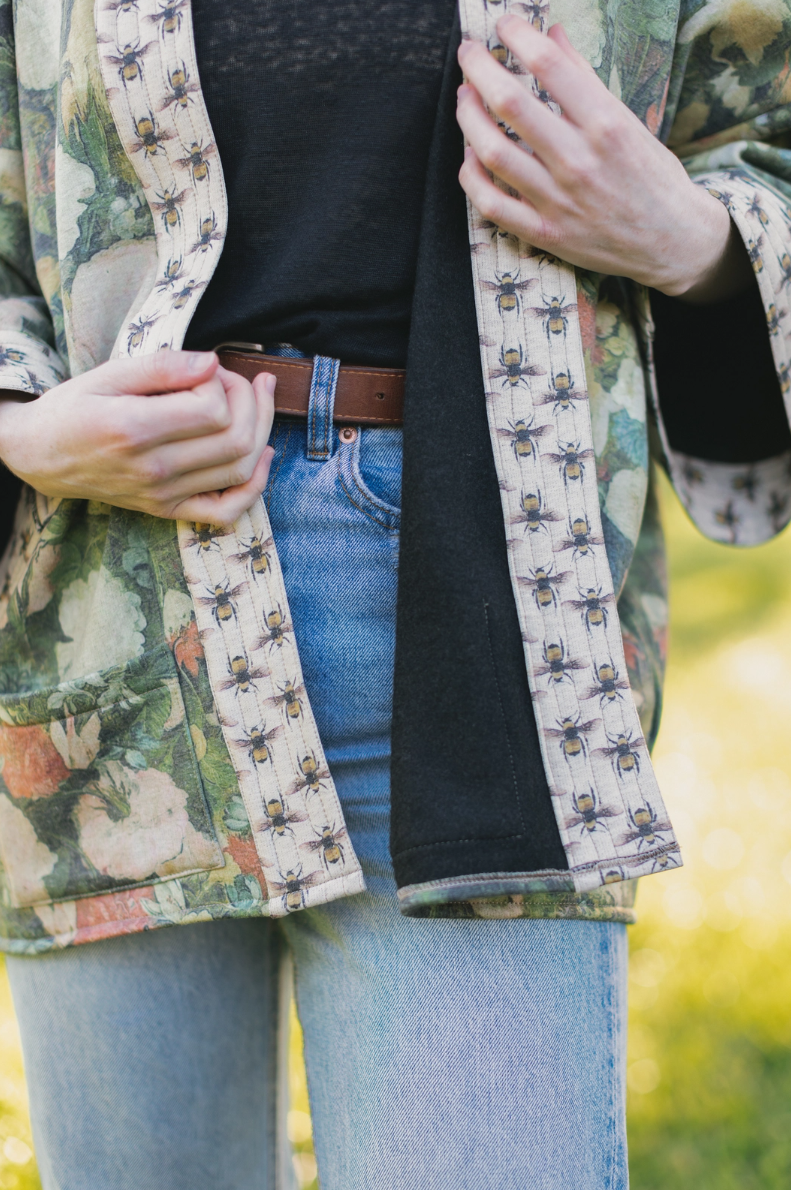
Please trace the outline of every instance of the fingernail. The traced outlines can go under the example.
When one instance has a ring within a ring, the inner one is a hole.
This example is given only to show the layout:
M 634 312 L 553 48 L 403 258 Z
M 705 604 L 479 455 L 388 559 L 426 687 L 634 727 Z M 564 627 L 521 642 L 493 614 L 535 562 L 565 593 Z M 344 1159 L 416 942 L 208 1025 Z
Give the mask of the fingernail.
M 458 57 L 462 58 L 469 52 L 470 44 L 467 40 L 463 40 L 460 45 L 458 51 Z
M 196 373 L 204 371 L 209 365 L 214 356 L 213 352 L 193 352 L 188 355 L 187 366 L 189 370 Z
M 268 395 L 274 396 L 277 380 L 273 374 L 265 374 L 265 384 Z
M 467 145 L 469 146 L 465 146 L 464 153 L 464 157 L 465 161 L 469 160 L 474 156 L 471 146 Z

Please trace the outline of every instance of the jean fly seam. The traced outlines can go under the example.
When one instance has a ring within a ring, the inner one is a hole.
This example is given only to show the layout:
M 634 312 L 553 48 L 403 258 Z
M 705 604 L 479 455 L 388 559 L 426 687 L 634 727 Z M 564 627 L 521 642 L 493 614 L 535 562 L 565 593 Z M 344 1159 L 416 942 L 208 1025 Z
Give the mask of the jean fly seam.
M 263 494 L 264 502 L 268 512 L 270 510 L 274 483 L 281 468 L 286 459 L 288 443 L 292 429 L 290 424 L 287 429 L 286 437 L 283 447 L 283 453 L 273 475 L 271 473 Z M 280 426 L 277 422 L 275 425 L 275 435 L 272 445 L 276 451 L 278 437 L 280 432 Z

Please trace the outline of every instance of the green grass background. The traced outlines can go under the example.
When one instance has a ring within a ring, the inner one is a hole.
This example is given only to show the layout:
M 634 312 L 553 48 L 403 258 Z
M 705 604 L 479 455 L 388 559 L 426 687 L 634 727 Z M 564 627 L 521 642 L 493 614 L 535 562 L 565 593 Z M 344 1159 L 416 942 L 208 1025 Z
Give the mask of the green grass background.
M 655 755 L 662 789 L 684 849 L 685 868 L 644 880 L 639 896 L 640 923 L 631 930 L 629 1090 L 629 1135 L 633 1190 L 782 1190 L 791 1186 L 791 666 L 791 540 L 787 534 L 758 550 L 738 551 L 708 543 L 692 528 L 669 489 L 662 485 L 672 576 L 670 661 L 663 724 Z M 0 984 L 0 1190 L 35 1190 L 39 1185 L 32 1150 L 18 1037 L 5 979 Z M 297 1021 L 292 1030 L 291 1109 L 289 1120 L 298 1184 L 305 1190 L 317 1187 Z

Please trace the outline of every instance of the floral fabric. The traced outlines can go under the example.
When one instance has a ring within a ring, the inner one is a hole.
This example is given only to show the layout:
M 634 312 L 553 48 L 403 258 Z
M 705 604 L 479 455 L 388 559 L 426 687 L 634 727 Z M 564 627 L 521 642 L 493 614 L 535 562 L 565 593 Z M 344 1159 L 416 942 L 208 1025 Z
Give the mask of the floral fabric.
M 288 912 L 362 887 L 353 846 L 344 844 L 341 868 L 330 870 L 312 844 L 325 819 L 343 825 L 300 671 L 277 554 L 261 504 L 223 537 L 202 525 L 175 525 L 92 502 L 50 501 L 27 490 L 0 576 L 0 848 L 0 946 L 31 952 L 155 926 L 217 917 Z M 564 889 L 536 884 L 520 902 L 485 878 L 463 893 L 482 915 L 623 916 L 632 895 L 631 877 L 675 864 L 679 856 L 647 756 L 658 723 L 666 611 L 661 541 L 649 484 L 649 415 L 655 404 L 646 295 L 621 281 L 590 275 L 530 250 L 471 215 L 471 243 L 493 447 L 501 477 L 514 587 L 553 799 L 570 869 Z M 44 9 L 33 0 L 0 2 L 0 386 L 35 394 L 110 357 L 178 347 L 221 249 L 227 220 L 222 173 L 197 79 L 189 0 L 58 0 Z M 534 21 L 559 20 L 608 86 L 653 130 L 682 151 L 692 174 L 726 201 L 754 261 L 786 394 L 791 154 L 780 143 L 791 124 L 786 62 L 791 36 L 791 0 L 556 0 L 528 8 Z M 673 456 L 666 442 L 659 452 L 703 532 L 731 540 L 761 540 L 786 524 L 791 481 L 785 459 L 762 463 L 752 478 Z M 511 0 L 464 0 L 464 29 L 495 47 L 494 21 Z M 459 898 L 444 887 L 413 890 L 415 907 Z

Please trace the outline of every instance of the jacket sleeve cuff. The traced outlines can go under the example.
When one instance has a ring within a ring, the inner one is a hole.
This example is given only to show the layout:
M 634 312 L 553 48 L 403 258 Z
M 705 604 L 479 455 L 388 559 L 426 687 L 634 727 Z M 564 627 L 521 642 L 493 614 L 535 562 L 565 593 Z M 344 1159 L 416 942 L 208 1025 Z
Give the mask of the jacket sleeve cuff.
M 692 521 L 706 537 L 728 544 L 750 546 L 765 542 L 777 534 L 791 520 L 791 452 L 786 451 L 758 462 L 724 463 L 695 458 L 671 448 L 658 399 L 653 400 L 658 431 L 671 480 Z M 726 206 L 750 256 L 766 317 L 768 334 L 787 415 L 791 421 L 791 207 L 777 192 L 744 170 L 735 169 L 695 175 L 694 182 L 705 187 Z M 750 417 L 750 393 L 745 393 L 744 416 Z M 734 344 L 721 344 L 718 349 L 733 350 Z
M 38 396 L 61 383 L 68 377 L 68 371 L 57 352 L 40 340 L 23 332 L 1 331 L 0 336 L 0 389 L 23 392 Z

